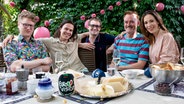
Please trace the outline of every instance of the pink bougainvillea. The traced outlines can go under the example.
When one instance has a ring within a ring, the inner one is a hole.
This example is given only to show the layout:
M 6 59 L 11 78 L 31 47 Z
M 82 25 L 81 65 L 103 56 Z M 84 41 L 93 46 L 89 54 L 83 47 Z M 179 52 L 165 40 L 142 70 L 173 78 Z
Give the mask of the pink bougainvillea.
M 80 17 L 81 20 L 85 20 L 85 16 L 83 15 L 81 16 Z
M 119 1 L 115 3 L 117 4 L 115 5 L 120 6 L 121 4 L 121 2 Z
M 22 12 L 27 11 L 26 9 L 23 9 Z
M 92 16 L 90 17 L 95 18 L 96 16 L 96 14 L 94 13 L 90 15 Z
M 50 24 L 48 20 L 45 20 L 44 23 L 44 24 L 47 28 Z
M 160 2 L 156 4 L 156 10 L 159 11 L 163 11 L 165 6 L 163 3 Z
M 15 3 L 11 1 L 10 4 L 11 7 L 15 7 L 16 4 Z
M 40 19 L 37 15 L 35 18 L 36 22 L 39 22 Z
M 108 10 L 113 10 L 113 6 L 111 4 L 108 8 Z
M 184 12 L 184 5 L 182 5 L 180 9 L 183 14 Z
M 103 8 L 101 11 L 100 9 L 100 14 L 105 14 L 105 10 Z

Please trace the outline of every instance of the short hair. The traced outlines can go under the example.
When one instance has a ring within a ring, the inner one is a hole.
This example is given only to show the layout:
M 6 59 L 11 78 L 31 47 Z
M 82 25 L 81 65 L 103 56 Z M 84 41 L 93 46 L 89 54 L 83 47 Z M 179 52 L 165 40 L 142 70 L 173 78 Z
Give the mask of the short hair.
M 35 14 L 26 10 L 22 11 L 18 16 L 18 23 L 21 19 L 25 18 L 29 18 L 30 19 L 35 23 L 36 23 L 36 17 L 35 19 L 36 15 Z
M 130 14 L 129 15 L 135 14 L 138 20 L 139 20 L 139 16 L 137 12 L 135 11 L 125 11 L 123 19 L 126 15 Z
M 92 20 L 93 21 L 98 21 L 100 24 L 101 27 L 102 23 L 100 19 L 96 17 L 94 18 L 90 18 L 88 24 L 89 26 Z
M 55 32 L 53 37 L 55 38 L 59 38 L 61 34 L 60 33 L 60 29 L 67 23 L 72 24 L 74 27 L 72 36 L 69 38 L 73 40 L 77 39 L 77 27 L 74 23 L 73 21 L 69 20 L 63 20 L 59 27 L 58 28 Z

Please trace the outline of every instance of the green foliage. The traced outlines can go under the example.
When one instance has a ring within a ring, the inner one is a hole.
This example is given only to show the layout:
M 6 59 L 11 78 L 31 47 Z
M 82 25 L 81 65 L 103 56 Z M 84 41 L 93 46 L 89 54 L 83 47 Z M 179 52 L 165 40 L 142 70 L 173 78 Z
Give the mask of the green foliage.
M 89 19 L 92 13 L 96 13 L 97 17 L 101 19 L 103 24 L 102 29 L 103 32 L 107 32 L 112 34 L 115 35 L 119 34 L 120 32 L 124 30 L 123 21 L 123 15 L 125 11 L 130 10 L 136 10 L 140 16 L 147 10 L 153 9 L 156 10 L 155 7 L 156 3 L 161 2 L 165 4 L 165 9 L 158 13 L 162 16 L 164 23 L 169 30 L 173 34 L 175 38 L 180 40 L 180 41 L 183 47 L 184 43 L 184 38 L 183 34 L 184 34 L 183 28 L 184 24 L 184 20 L 183 15 L 180 10 L 181 5 L 184 5 L 184 0 L 127 0 L 125 3 L 124 0 L 119 0 L 121 3 L 120 7 L 115 5 L 118 0 L 13 0 L 16 4 L 16 8 L 12 8 L 8 7 L 9 10 L 14 19 L 11 22 L 7 19 L 5 19 L 5 30 L 4 34 L 15 33 L 18 31 L 14 29 L 16 24 L 17 14 L 23 9 L 25 9 L 33 12 L 40 17 L 40 21 L 37 24 L 37 26 L 44 26 L 44 21 L 46 20 L 53 19 L 53 23 L 48 27 L 52 35 L 61 22 L 63 18 L 71 19 L 77 24 L 79 33 L 85 32 L 88 30 L 84 28 L 84 25 L 85 21 L 80 20 L 80 15 L 84 15 L 86 16 L 86 20 Z M 114 9 L 112 11 L 107 9 L 109 5 L 113 5 Z M 102 9 L 106 10 L 104 15 L 100 14 L 100 10 L 102 10 Z

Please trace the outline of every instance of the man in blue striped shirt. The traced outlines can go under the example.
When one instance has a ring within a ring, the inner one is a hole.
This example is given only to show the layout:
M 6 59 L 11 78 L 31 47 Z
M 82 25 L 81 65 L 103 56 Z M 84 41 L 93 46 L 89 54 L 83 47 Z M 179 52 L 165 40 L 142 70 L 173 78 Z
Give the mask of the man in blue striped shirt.
M 131 69 L 143 69 L 145 66 L 149 58 L 149 45 L 148 43 L 143 36 L 143 35 L 137 32 L 137 27 L 139 24 L 139 17 L 137 13 L 133 11 L 126 11 L 124 15 L 124 26 L 125 32 L 122 32 L 126 34 L 123 34 L 115 38 L 114 47 L 114 49 L 119 49 L 120 51 L 120 62 L 118 65 L 118 70 Z

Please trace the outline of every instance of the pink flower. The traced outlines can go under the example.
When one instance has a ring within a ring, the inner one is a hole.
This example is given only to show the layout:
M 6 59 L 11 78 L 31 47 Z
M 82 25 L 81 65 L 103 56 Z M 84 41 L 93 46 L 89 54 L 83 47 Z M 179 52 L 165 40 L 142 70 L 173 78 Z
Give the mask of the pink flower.
M 40 19 L 37 15 L 35 18 L 36 22 L 39 22 Z
M 128 0 L 123 0 L 125 2 Z
M 81 16 L 80 17 L 81 20 L 85 20 L 85 16 L 83 15 Z
M 16 4 L 15 3 L 11 1 L 10 4 L 11 7 L 15 7 Z
M 115 5 L 120 6 L 121 4 L 121 2 L 119 1 L 115 3 L 117 4 Z
M 108 10 L 113 10 L 113 6 L 111 4 L 108 8 Z
M 103 8 L 101 11 L 100 9 L 100 14 L 105 14 L 105 10 Z
M 27 11 L 26 9 L 23 9 L 22 12 Z
M 163 11 L 165 6 L 164 5 L 164 4 L 160 2 L 161 3 L 157 3 L 156 6 L 156 10 L 159 11 Z
M 96 14 L 94 13 L 90 15 L 92 16 L 90 17 L 95 18 L 96 16 Z
M 180 9 L 183 14 L 184 12 L 184 5 L 182 5 Z
M 50 24 L 48 20 L 45 20 L 44 23 L 44 24 L 47 28 Z

